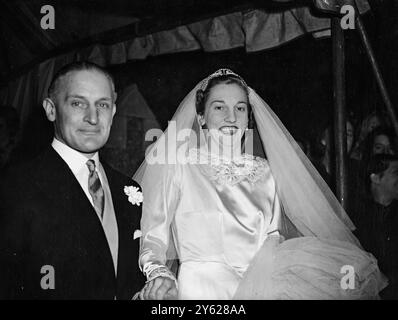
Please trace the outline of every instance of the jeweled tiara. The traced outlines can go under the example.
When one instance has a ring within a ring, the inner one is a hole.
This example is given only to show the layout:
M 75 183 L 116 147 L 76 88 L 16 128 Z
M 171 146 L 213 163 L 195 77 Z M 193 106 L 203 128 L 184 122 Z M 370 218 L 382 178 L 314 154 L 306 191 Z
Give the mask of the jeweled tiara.
M 224 68 L 216 71 L 205 79 L 202 82 L 200 89 L 202 90 L 206 90 L 207 87 L 210 80 L 214 78 L 216 78 L 222 76 L 232 75 L 239 79 L 246 88 L 247 86 L 247 85 L 243 78 L 229 69 Z

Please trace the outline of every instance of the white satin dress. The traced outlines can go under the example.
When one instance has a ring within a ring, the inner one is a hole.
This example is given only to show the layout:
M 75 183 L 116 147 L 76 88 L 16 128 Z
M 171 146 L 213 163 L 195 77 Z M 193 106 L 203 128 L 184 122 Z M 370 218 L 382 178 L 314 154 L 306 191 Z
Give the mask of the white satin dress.
M 266 160 L 245 154 L 240 161 L 234 163 L 222 160 L 213 165 L 187 164 L 179 166 L 152 186 L 159 198 L 144 202 L 143 213 L 146 217 L 147 231 L 143 236 L 141 245 L 140 264 L 143 269 L 152 264 L 165 264 L 170 241 L 173 239 L 180 263 L 178 275 L 178 289 L 179 299 L 275 299 L 344 298 L 347 291 L 340 289 L 341 267 L 352 262 L 361 267 L 361 274 L 369 275 L 377 271 L 377 265 L 360 265 L 362 260 L 370 261 L 366 253 L 354 246 L 337 242 L 324 242 L 314 237 L 302 237 L 284 241 L 280 234 L 285 227 L 274 179 Z M 250 266 L 250 272 L 243 277 L 254 257 L 255 264 Z M 333 284 L 334 291 L 330 292 L 330 284 Z M 323 277 L 324 281 L 318 281 L 319 277 Z
M 252 258 L 262 245 L 268 233 L 277 229 L 280 213 L 280 209 L 274 180 L 267 162 L 263 159 L 244 156 L 239 164 L 234 166 L 227 162 L 221 162 L 214 166 L 195 164 L 180 165 L 172 175 L 172 183 L 160 183 L 153 188 L 159 188 L 159 199 L 144 204 L 144 214 L 153 216 L 151 230 L 142 237 L 142 247 L 140 261 L 142 266 L 152 263 L 165 264 L 166 252 L 169 242 L 169 229 L 170 225 L 180 264 L 178 275 L 178 290 L 180 299 L 231 299 Z M 160 190 L 164 187 L 169 189 L 162 198 Z

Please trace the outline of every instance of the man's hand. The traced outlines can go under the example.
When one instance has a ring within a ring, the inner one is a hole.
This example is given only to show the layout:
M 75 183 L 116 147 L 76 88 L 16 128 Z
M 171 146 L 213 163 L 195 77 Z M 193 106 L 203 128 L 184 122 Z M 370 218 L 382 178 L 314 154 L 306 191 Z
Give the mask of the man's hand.
M 175 281 L 169 278 L 165 277 L 158 277 L 147 283 L 141 291 L 140 296 L 141 300 L 177 300 L 177 290 L 176 286 Z

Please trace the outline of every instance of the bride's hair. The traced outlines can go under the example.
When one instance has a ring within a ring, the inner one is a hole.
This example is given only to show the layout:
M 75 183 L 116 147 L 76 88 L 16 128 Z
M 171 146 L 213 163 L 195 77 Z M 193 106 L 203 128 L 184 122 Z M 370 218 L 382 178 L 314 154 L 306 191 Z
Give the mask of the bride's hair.
M 248 127 L 249 129 L 254 127 L 254 123 L 252 109 L 249 103 L 248 92 L 248 88 L 246 84 L 239 76 L 232 74 L 225 75 L 220 75 L 212 78 L 207 81 L 205 88 L 199 89 L 196 93 L 196 111 L 198 115 L 203 115 L 205 110 L 205 106 L 209 95 L 212 88 L 219 84 L 235 84 L 242 88 L 247 96 L 248 106 Z

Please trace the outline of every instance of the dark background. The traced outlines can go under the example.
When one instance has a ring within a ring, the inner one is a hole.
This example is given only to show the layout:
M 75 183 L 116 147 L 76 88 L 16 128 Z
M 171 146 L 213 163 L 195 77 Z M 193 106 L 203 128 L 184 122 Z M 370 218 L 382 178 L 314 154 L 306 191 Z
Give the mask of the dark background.
M 205 53 L 200 51 L 150 57 L 142 61 L 134 61 L 121 65 L 112 66 L 109 70 L 115 76 L 117 91 L 122 92 L 125 87 L 135 82 L 163 129 L 186 94 L 202 79 L 219 68 L 230 68 L 237 73 L 268 102 L 295 138 L 309 140 L 313 139 L 325 128 L 333 123 L 332 46 L 330 38 L 316 40 L 310 36 L 305 36 L 273 49 L 254 53 L 246 53 L 243 48 L 213 53 Z M 394 105 L 398 104 L 398 68 L 397 64 L 398 42 L 398 1 L 390 0 L 370 0 L 372 11 L 364 16 L 364 22 Z M 346 91 L 347 113 L 355 124 L 371 111 L 384 109 L 367 57 L 356 30 L 345 31 L 346 43 Z M 39 152 L 52 138 L 52 126 L 45 118 L 42 108 L 38 106 L 32 113 L 19 150 L 29 157 Z M 170 13 L 186 12 L 190 7 L 176 1 L 171 1 L 168 5 L 163 1 L 152 14 L 165 17 Z M 139 158 L 129 163 L 124 162 L 123 166 L 131 168 L 126 173 L 132 173 L 144 155 L 140 152 Z M 142 15 L 149 15 L 152 2 L 148 2 L 146 6 L 140 0 Z M 87 1 L 85 5 L 81 5 L 83 10 L 105 10 Z M 134 141 L 143 140 L 143 132 L 134 134 Z M 133 149 L 130 154 L 140 149 L 140 141 Z M 191 5 L 197 2 L 189 1 Z

